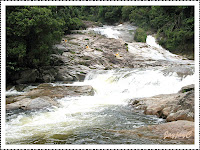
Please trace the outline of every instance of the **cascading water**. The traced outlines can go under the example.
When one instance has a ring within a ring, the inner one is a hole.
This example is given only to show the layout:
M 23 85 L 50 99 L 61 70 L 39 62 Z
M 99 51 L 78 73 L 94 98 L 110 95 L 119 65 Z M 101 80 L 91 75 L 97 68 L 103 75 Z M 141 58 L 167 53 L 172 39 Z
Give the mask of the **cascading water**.
M 126 142 L 135 143 L 136 141 L 141 144 L 142 140 L 123 136 L 124 135 L 117 135 L 108 133 L 108 130 L 132 129 L 149 124 L 155 124 L 164 121 L 153 116 L 146 116 L 132 112 L 130 107 L 127 105 L 129 100 L 132 98 L 153 96 L 158 94 L 171 93 L 177 92 L 182 86 L 194 83 L 193 74 L 183 78 L 178 77 L 177 74 L 166 75 L 160 70 L 124 69 L 117 69 L 119 70 L 101 71 L 90 72 L 83 83 L 74 83 L 74 85 L 92 85 L 96 92 L 94 96 L 68 97 L 56 100 L 62 105 L 58 109 L 57 107 L 37 112 L 23 112 L 11 115 L 7 117 L 8 120 L 6 126 L 6 139 L 8 143 L 16 143 L 20 144 L 29 143 L 72 143 L 76 144 L 91 143 L 112 143 L 128 143 Z
M 91 85 L 95 91 L 95 96 L 66 97 L 61 99 L 57 99 L 61 106 L 38 111 L 16 112 L 7 112 L 6 133 L 6 140 L 8 144 L 149 144 L 170 143 L 170 141 L 165 141 L 157 139 L 151 139 L 145 140 L 133 135 L 125 135 L 114 132 L 110 132 L 110 130 L 132 130 L 139 127 L 151 124 L 157 124 L 165 121 L 154 116 L 148 116 L 132 111 L 132 108 L 128 104 L 129 100 L 135 98 L 147 97 L 161 94 L 165 94 L 178 92 L 180 88 L 186 85 L 195 83 L 193 74 L 180 77 L 177 73 L 173 72 L 166 74 L 163 68 L 159 67 L 151 69 L 143 69 L 145 68 L 136 69 L 96 70 L 87 74 L 85 81 L 73 83 L 73 86 L 86 85 Z

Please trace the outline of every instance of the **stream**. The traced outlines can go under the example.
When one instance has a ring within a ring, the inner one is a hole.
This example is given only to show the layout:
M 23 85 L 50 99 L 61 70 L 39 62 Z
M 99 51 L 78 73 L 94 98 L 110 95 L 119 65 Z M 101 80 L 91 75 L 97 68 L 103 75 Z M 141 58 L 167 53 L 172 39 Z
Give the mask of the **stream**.
M 150 68 L 128 68 L 108 70 L 95 70 L 87 74 L 85 80 L 82 82 L 75 82 L 71 85 L 75 86 L 86 85 L 91 85 L 95 91 L 95 95 L 93 96 L 67 97 L 57 100 L 61 105 L 61 107 L 55 107 L 43 110 L 35 111 L 22 111 L 18 110 L 14 111 L 8 111 L 6 115 L 6 140 L 7 144 L 176 144 L 181 144 L 181 141 L 156 139 L 149 139 L 141 138 L 133 134 L 121 134 L 117 132 L 112 132 L 110 131 L 123 130 L 132 130 L 142 126 L 164 123 L 165 119 L 158 118 L 152 115 L 144 115 L 138 112 L 133 111 L 133 109 L 129 104 L 130 100 L 136 98 L 148 97 L 160 94 L 165 94 L 176 93 L 184 86 L 195 83 L 194 72 L 194 62 L 190 60 L 183 60 L 181 57 L 171 53 L 157 44 L 154 37 L 150 35 L 147 38 L 148 47 L 142 48 L 136 47 L 141 43 L 136 43 L 133 39 L 135 27 L 128 24 L 123 24 L 116 26 L 106 26 L 88 29 L 100 34 L 104 35 L 108 38 L 114 38 L 123 40 L 128 43 L 128 51 L 145 59 L 161 60 L 172 61 L 177 64 L 182 64 L 182 67 L 173 70 L 173 67 L 165 68 L 161 66 Z M 21 94 L 13 89 L 12 89 L 5 94 Z M 52 83 L 55 85 L 67 85 L 63 83 Z M 191 70 L 189 72 L 183 70 Z M 182 74 L 178 73 L 182 71 Z

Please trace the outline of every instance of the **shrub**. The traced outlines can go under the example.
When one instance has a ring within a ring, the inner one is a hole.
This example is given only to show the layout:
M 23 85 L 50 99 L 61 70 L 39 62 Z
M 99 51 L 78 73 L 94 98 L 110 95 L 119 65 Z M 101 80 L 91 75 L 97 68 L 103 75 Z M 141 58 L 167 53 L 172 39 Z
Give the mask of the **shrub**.
M 147 35 L 146 33 L 142 28 L 138 28 L 135 33 L 134 38 L 135 41 L 138 42 L 144 42 L 145 44 Z

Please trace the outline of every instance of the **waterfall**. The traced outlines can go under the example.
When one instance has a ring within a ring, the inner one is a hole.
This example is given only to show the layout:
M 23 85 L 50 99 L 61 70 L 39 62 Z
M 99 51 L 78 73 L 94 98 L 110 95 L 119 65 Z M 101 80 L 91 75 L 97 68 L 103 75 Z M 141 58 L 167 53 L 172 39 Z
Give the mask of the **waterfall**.
M 146 39 L 146 42 L 148 45 L 161 49 L 163 48 L 158 44 L 157 43 L 154 37 L 150 35 L 148 35 Z
M 93 129 L 100 128 L 101 132 L 105 127 L 109 129 L 122 128 L 128 128 L 132 129 L 139 126 L 146 124 L 146 121 L 157 123 L 161 120 L 153 116 L 144 119 L 145 121 L 140 121 L 135 118 L 135 116 L 127 105 L 130 99 L 138 97 L 146 97 L 159 94 L 174 93 L 178 91 L 182 86 L 194 83 L 194 79 L 193 75 L 189 75 L 184 78 L 180 78 L 176 73 L 173 73 L 166 75 L 160 70 L 124 69 L 116 69 L 118 70 L 98 71 L 90 72 L 86 77 L 85 81 L 72 84 L 75 85 L 92 85 L 95 90 L 95 96 L 67 97 L 56 100 L 60 103 L 61 107 L 52 108 L 47 111 L 40 111 L 28 113 L 24 112 L 12 115 L 7 118 L 9 120 L 6 125 L 6 140 L 10 143 L 19 143 L 28 142 L 33 143 L 35 138 L 44 140 L 49 138 L 49 142 L 56 141 L 56 140 L 61 141 L 63 137 L 70 141 L 74 138 L 73 135 L 76 134 L 84 129 Z M 91 138 L 96 141 L 98 137 L 93 135 L 94 131 L 88 131 L 92 136 Z M 83 139 L 87 140 L 85 133 L 80 135 Z M 123 113 L 126 109 L 128 113 Z M 127 117 L 128 119 L 128 126 L 127 124 Z

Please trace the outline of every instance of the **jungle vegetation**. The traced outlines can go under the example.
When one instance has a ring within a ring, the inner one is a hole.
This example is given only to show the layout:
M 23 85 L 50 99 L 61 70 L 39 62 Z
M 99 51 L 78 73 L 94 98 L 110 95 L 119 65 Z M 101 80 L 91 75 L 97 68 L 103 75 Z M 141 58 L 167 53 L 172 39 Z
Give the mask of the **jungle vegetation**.
M 29 68 L 36 68 L 47 65 L 49 64 L 50 56 L 53 52 L 53 45 L 60 42 L 61 39 L 64 34 L 70 34 L 70 31 L 76 29 L 84 29 L 85 27 L 81 20 L 86 20 L 98 22 L 105 24 L 112 24 L 125 22 L 129 22 L 139 27 L 136 33 L 135 41 L 144 42 L 147 33 L 156 33 L 160 45 L 174 53 L 185 55 L 192 59 L 194 58 L 194 6 L 6 6 L 6 68 L 7 77 L 11 77 L 16 71 L 20 71 Z

